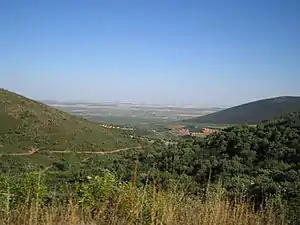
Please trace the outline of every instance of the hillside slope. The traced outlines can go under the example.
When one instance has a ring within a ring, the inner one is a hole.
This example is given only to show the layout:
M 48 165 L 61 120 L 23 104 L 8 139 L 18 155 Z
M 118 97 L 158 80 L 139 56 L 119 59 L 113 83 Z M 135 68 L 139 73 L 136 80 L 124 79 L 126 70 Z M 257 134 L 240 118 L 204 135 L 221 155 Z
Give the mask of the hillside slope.
M 50 150 L 88 151 L 101 151 L 138 145 L 135 141 L 131 139 L 129 135 L 121 131 L 103 128 L 99 124 L 80 118 L 71 115 L 48 106 L 0 88 L 0 153 L 29 151 L 32 147 L 36 147 L 42 152 L 46 152 Z
M 275 117 L 281 116 L 288 113 L 300 111 L 300 97 L 282 96 L 284 97 L 279 97 L 261 100 L 248 103 L 237 106 L 227 109 L 203 116 L 191 119 L 183 121 L 185 122 L 190 123 L 216 124 L 241 124 L 245 123 L 252 124 L 256 124 L 264 120 L 271 119 Z

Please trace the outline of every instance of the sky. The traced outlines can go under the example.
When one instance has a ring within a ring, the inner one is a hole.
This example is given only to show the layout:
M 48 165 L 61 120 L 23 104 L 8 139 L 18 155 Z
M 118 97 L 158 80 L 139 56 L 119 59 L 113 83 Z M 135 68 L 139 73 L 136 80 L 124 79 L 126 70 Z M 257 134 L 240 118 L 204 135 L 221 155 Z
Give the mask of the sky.
M 67 0 L 36 1 L 10 0 L 0 0 L 0 87 L 40 100 L 66 100 L 115 101 L 139 103 L 180 104 L 223 106 L 235 105 L 263 98 L 286 95 L 300 96 L 300 0 L 141 0 L 135 1 L 129 0 L 85 1 Z

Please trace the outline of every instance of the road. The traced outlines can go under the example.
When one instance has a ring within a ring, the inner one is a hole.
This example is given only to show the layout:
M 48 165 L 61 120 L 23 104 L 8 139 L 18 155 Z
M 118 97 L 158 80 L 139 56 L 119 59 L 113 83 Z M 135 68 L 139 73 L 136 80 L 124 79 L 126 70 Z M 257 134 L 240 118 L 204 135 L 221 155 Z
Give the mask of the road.
M 136 149 L 140 149 L 143 147 L 141 146 L 135 146 L 137 147 L 133 147 L 121 148 L 108 151 L 99 151 L 95 152 L 91 151 L 83 151 L 75 152 L 76 154 L 80 154 L 97 155 L 102 155 L 111 154 L 123 151 Z M 29 156 L 40 153 L 39 152 L 38 149 L 34 148 L 32 148 L 32 150 L 28 152 L 18 153 L 5 153 L 1 155 L 3 156 Z M 75 151 L 64 150 L 66 151 L 57 151 L 53 150 L 55 151 L 47 151 L 47 153 L 54 154 L 63 154 L 72 153 Z

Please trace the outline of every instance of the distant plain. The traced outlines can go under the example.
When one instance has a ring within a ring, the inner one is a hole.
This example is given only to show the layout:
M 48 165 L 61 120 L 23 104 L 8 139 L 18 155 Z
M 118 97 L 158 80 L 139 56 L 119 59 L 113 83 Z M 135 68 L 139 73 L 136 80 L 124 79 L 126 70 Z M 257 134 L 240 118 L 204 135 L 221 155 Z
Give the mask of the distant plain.
M 77 116 L 81 116 L 88 119 L 101 123 L 136 126 L 161 125 L 192 118 L 199 116 L 206 115 L 223 109 L 224 108 L 211 107 L 189 106 L 180 106 L 140 104 L 124 103 L 101 103 L 79 102 L 65 102 L 43 101 L 46 104 Z

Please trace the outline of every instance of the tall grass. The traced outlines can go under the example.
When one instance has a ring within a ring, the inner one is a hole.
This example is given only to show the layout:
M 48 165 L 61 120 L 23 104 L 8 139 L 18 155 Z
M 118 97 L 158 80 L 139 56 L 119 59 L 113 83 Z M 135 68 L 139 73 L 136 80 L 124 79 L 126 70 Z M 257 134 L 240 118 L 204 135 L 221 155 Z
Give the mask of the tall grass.
M 189 196 L 185 190 L 179 190 L 175 187 L 163 190 L 154 182 L 151 184 L 138 188 L 135 183 L 135 177 L 130 183 L 118 182 L 112 174 L 105 172 L 103 176 L 88 177 L 86 182 L 71 184 L 51 192 L 46 187 L 41 173 L 29 174 L 25 176 L 14 185 L 4 179 L 1 180 L 0 191 L 1 196 L 0 201 L 1 212 L 0 213 L 0 224 L 29 225 L 38 225 L 42 224 L 47 225 L 69 224 L 75 225 L 114 224 L 118 225 L 127 224 L 147 224 L 151 225 L 158 224 L 170 225 L 183 224 L 193 225 L 194 224 L 213 225 L 218 224 L 227 225 L 232 224 L 239 225 L 256 225 L 263 224 L 274 225 L 287 223 L 284 216 L 284 212 L 271 207 L 266 207 L 256 210 L 251 203 L 244 199 L 239 199 L 231 200 L 226 197 L 221 185 L 213 192 L 208 184 L 206 193 L 203 197 Z

